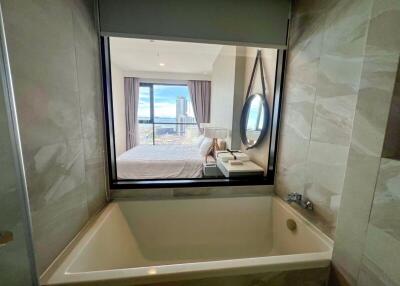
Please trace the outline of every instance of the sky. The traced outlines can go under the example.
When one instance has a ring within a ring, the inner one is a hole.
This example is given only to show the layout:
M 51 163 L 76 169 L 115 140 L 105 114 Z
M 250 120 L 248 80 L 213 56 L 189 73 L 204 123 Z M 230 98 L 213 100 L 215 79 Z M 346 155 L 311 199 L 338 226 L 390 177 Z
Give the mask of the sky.
M 176 118 L 176 98 L 179 96 L 184 96 L 188 101 L 188 115 L 194 118 L 193 109 L 190 103 L 190 99 L 189 92 L 187 86 L 167 85 L 154 85 L 154 101 L 155 117 Z M 141 87 L 140 90 L 139 101 L 139 105 L 138 116 L 143 118 L 149 116 L 150 104 L 149 88 Z

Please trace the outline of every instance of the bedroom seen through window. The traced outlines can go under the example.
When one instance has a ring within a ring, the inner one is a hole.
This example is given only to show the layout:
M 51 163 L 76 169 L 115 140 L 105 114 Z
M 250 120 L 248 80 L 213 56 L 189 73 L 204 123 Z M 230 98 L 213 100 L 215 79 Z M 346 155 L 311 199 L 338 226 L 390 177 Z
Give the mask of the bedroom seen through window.
M 193 111 L 193 108 L 187 85 L 178 84 L 140 83 L 139 94 L 138 112 L 139 142 L 141 144 L 157 145 L 162 144 L 193 144 L 194 140 L 199 136 L 199 131 Z
M 256 177 L 250 182 L 263 181 L 270 172 L 269 178 L 273 178 L 273 171 L 270 167 L 270 143 L 273 127 L 269 115 L 275 102 L 275 84 L 280 79 L 276 78 L 278 55 L 278 51 L 274 49 L 217 44 L 111 37 L 104 43 L 104 63 L 110 66 L 105 68 L 105 83 L 109 78 L 111 85 L 106 85 L 107 95 L 107 110 L 113 111 L 107 119 L 110 145 L 109 150 L 111 179 L 115 184 L 128 185 L 132 182 L 145 185 L 151 180 L 163 182 L 150 182 L 150 185 L 181 179 L 195 180 L 199 179 L 214 180 L 243 177 Z M 255 98 L 248 107 L 245 124 L 242 124 L 245 104 L 250 97 Z M 260 142 L 257 146 L 250 148 L 242 139 L 243 131 L 248 142 Z

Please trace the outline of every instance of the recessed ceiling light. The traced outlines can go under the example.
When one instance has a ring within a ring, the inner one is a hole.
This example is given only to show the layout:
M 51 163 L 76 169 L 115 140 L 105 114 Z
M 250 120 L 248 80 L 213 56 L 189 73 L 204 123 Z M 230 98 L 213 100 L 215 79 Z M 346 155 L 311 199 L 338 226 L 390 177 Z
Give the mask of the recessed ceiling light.
M 163 62 L 159 63 L 160 66 L 165 66 L 165 63 L 161 63 Z

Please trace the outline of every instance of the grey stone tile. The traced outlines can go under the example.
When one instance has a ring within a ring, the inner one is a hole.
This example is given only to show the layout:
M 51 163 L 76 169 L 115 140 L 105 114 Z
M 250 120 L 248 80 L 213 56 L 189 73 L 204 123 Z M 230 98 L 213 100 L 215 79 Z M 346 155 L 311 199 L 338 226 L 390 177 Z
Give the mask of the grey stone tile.
M 331 1 L 333 2 L 327 14 L 324 29 L 323 50 L 323 54 L 336 55 L 346 57 L 359 57 L 362 53 L 364 51 L 365 41 L 373 0 L 358 0 L 350 1 L 343 0 L 339 1 Z
M 367 260 L 364 256 L 360 271 L 357 283 L 357 285 L 362 286 L 397 286 L 400 284 L 396 284 L 388 279 L 386 275 L 378 268 L 371 263 L 372 262 L 367 262 Z M 370 269 L 373 268 L 374 270 Z
M 34 239 L 36 250 L 39 273 L 41 273 L 56 256 L 76 234 L 84 224 L 88 218 L 88 212 L 87 203 L 85 199 L 86 195 L 84 186 L 85 178 L 83 147 L 81 140 L 74 140 L 72 141 L 62 142 L 49 145 L 44 145 L 38 148 L 24 150 L 25 165 L 26 171 L 34 231 Z M 62 223 L 67 220 L 69 223 Z
M 311 135 L 312 140 L 322 142 L 349 146 L 350 142 L 353 121 L 362 66 L 362 58 L 345 58 L 341 56 L 322 56 L 320 61 L 314 118 Z
M 398 54 L 400 53 L 400 36 L 396 27 L 400 27 L 400 2 L 395 0 L 375 0 L 373 5 L 371 19 L 369 27 L 366 49 L 367 53 L 371 55 Z
M 393 90 L 395 82 L 398 63 L 398 55 L 381 55 L 377 56 L 367 56 L 364 60 L 363 70 L 361 80 L 360 87 L 354 121 L 352 140 L 354 147 L 360 152 L 374 156 L 380 156 L 381 154 L 390 107 Z
M 336 225 L 336 220 L 340 197 L 342 191 L 346 168 L 348 152 L 348 147 L 332 144 L 323 143 L 311 141 L 308 155 L 306 173 L 305 195 L 314 203 L 314 213 L 322 218 L 330 226 Z
M 14 77 L 16 103 L 17 105 L 22 143 L 24 148 L 37 148 L 41 146 L 58 142 L 77 139 L 82 136 L 78 93 L 74 91 L 58 89 L 48 85 L 44 85 L 28 78 L 18 77 Z
M 337 225 L 333 259 L 334 264 L 354 285 L 357 278 L 365 244 L 365 239 L 373 196 L 374 189 L 380 162 L 380 157 L 375 157 L 359 153 L 353 148 L 350 148 L 346 174 L 342 195 Z
M 10 53 L 10 61 L 13 75 L 32 79 L 39 85 L 52 87 L 58 89 L 73 91 L 77 90 L 75 53 L 73 44 L 72 16 L 69 1 L 57 1 L 7 0 L 2 2 L 4 13 L 6 34 Z
M 15 0 L 17 1 L 4 0 L 2 4 L 14 83 L 23 149 L 33 221 L 35 245 L 39 274 L 43 271 L 75 235 L 86 222 L 89 216 L 95 213 L 105 204 L 105 169 L 101 86 L 100 82 L 97 34 L 94 21 L 93 1 L 68 0 L 52 1 Z
M 364 255 L 359 280 L 361 282 L 365 280 L 365 276 L 378 278 L 378 285 L 400 285 L 400 274 L 399 270 L 400 256 L 400 240 L 397 238 L 390 235 L 383 230 L 371 224 L 369 224 Z M 363 285 L 360 282 L 359 285 Z
M 85 224 L 89 217 L 87 203 L 85 199 L 85 190 L 81 184 L 72 189 L 61 197 L 39 208 L 32 210 L 32 218 L 34 226 L 34 237 L 35 251 L 37 255 L 37 262 L 38 272 L 41 274 L 74 237 Z
M 400 161 L 387 159 L 382 159 L 379 172 L 370 218 L 370 224 L 374 225 L 377 228 L 385 232 L 389 235 L 398 240 L 400 245 L 400 219 L 399 215 L 400 205 L 400 194 L 399 190 L 400 182 Z
M 105 162 L 96 160 L 86 160 L 85 167 L 85 176 L 84 189 L 85 189 L 88 208 L 89 214 L 91 216 L 95 214 L 99 211 L 105 206 L 106 202 L 106 195 L 107 183 L 105 169 Z
M 309 144 L 309 139 L 305 139 L 298 136 L 296 132 L 289 126 L 284 124 L 282 128 L 283 133 L 280 138 L 280 143 L 278 156 L 275 189 L 282 197 L 286 197 L 287 194 L 291 192 L 296 192 L 303 193 L 305 182 L 305 175 L 307 155 Z

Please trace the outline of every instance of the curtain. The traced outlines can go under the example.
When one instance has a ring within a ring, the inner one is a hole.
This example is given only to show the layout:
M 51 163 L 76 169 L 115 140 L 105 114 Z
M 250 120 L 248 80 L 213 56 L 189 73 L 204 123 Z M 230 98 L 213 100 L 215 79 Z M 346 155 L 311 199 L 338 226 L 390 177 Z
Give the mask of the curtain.
M 128 150 L 134 147 L 139 144 L 138 125 L 138 115 L 139 93 L 139 78 L 125 77 L 124 80 L 125 109 L 126 125 L 126 149 Z
M 210 123 L 210 114 L 211 92 L 211 81 L 190 80 L 188 82 L 188 86 L 193 107 L 194 113 L 197 123 L 200 129 L 200 123 Z

